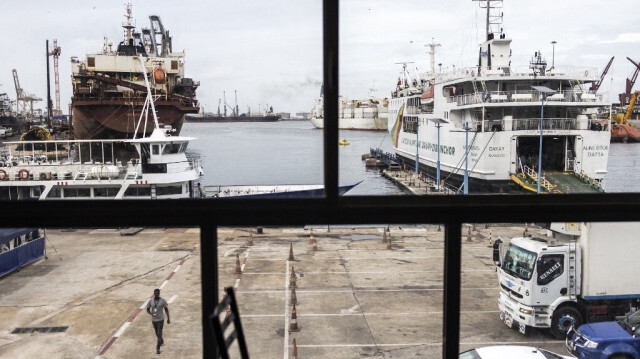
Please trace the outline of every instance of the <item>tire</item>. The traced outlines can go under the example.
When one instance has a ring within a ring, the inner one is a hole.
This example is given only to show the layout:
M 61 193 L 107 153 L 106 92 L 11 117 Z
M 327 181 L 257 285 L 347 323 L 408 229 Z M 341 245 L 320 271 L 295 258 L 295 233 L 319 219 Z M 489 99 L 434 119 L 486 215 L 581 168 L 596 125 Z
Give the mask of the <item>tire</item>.
M 630 356 L 625 354 L 615 354 L 611 356 L 606 359 L 634 359 Z
M 583 319 L 582 315 L 578 310 L 574 308 L 569 306 L 565 306 L 560 308 L 554 312 L 552 319 L 550 330 L 552 336 L 558 339 L 565 339 L 568 329 L 573 325 L 576 329 L 583 323 Z

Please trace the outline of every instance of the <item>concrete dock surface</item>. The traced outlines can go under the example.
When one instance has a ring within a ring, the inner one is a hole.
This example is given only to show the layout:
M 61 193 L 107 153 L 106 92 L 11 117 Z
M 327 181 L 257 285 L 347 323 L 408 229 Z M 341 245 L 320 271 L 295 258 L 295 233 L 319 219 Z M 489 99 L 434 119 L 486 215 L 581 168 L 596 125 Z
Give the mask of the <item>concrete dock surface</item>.
M 293 358 L 295 338 L 298 358 L 441 358 L 442 344 L 443 274 L 444 238 L 437 225 L 388 225 L 391 243 L 384 243 L 386 225 L 263 228 L 263 234 L 256 234 L 256 228 L 218 228 L 220 294 L 225 286 L 234 286 L 251 358 Z M 195 228 L 146 228 L 134 235 L 123 237 L 118 229 L 46 229 L 48 257 L 0 279 L 0 358 L 202 358 L 199 230 Z M 500 236 L 504 239 L 523 235 L 525 224 L 477 224 L 465 226 L 462 231 L 461 351 L 486 345 L 513 344 L 541 347 L 566 355 L 564 344 L 543 331 L 532 330 L 525 335 L 506 327 L 498 317 L 497 300 L 499 290 L 489 243 Z M 171 324 L 164 324 L 165 344 L 158 355 L 155 350 L 156 340 L 149 315 L 143 310 L 155 287 L 161 289 L 161 296 L 169 302 Z M 40 328 L 45 327 L 69 327 L 62 332 L 48 332 L 44 329 L 22 334 L 11 333 L 17 328 Z M 546 231 L 534 226 L 527 226 L 528 233 L 542 235 Z M 295 284 L 296 320 L 292 318 L 292 290 Z M 232 357 L 239 358 L 235 343 L 231 350 Z M 294 321 L 300 331 L 292 331 Z

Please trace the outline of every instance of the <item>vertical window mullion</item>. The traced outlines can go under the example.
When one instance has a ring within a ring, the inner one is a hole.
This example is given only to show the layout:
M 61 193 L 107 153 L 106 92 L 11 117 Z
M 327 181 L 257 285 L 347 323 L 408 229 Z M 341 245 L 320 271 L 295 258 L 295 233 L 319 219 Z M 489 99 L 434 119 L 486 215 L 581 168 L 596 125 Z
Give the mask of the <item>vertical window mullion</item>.
M 444 242 L 444 267 L 443 329 L 443 358 L 457 358 L 459 354 L 460 307 L 461 271 L 461 247 L 462 223 L 457 221 L 450 221 L 445 223 Z
M 338 101 L 339 87 L 338 70 L 339 58 L 338 54 L 339 36 L 339 1 L 335 0 L 323 0 L 323 62 L 324 96 L 324 177 L 325 195 L 329 203 L 336 203 L 338 198 L 339 153 L 338 148 Z
M 201 223 L 200 228 L 200 241 L 201 255 L 200 260 L 201 264 L 202 322 L 203 344 L 203 358 L 218 357 L 216 347 L 213 338 L 213 329 L 211 326 L 209 316 L 213 314 L 214 307 L 219 303 L 218 284 L 217 226 L 211 223 Z

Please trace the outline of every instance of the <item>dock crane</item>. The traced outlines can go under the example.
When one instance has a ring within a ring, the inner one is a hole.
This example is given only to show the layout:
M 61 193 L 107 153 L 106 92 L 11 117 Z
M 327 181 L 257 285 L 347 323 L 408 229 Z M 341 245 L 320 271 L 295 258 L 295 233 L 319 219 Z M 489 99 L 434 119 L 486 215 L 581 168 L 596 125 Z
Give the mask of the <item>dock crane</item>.
M 618 125 L 624 125 L 628 124 L 638 97 L 640 95 L 640 91 L 636 90 L 631 96 L 626 111 L 623 113 L 615 114 L 614 113 L 613 118 Z
M 55 100 L 56 98 L 55 108 L 53 111 L 54 116 L 59 116 L 63 114 L 60 107 L 60 94 L 59 71 L 58 60 L 61 53 L 61 47 L 57 46 L 57 41 L 55 38 L 53 41 L 53 46 L 52 50 L 47 54 L 53 57 L 54 64 L 55 86 Z
M 619 94 L 620 106 L 625 106 L 629 104 L 631 97 L 631 92 L 634 85 L 640 72 L 640 65 L 628 57 L 626 58 L 635 66 L 635 70 L 631 78 L 627 78 L 626 81 L 625 93 Z
M 16 104 L 16 111 L 17 113 L 25 116 L 29 121 L 33 121 L 35 118 L 33 106 L 33 103 L 37 101 L 42 101 L 42 99 L 32 94 L 30 94 L 23 90 L 20 85 L 17 70 L 13 68 L 12 70 L 17 97 Z
M 597 93 L 597 92 L 610 68 L 611 65 L 615 57 L 614 55 L 609 61 L 602 73 L 600 79 L 596 82 L 592 83 L 591 87 L 589 91 L 594 94 Z

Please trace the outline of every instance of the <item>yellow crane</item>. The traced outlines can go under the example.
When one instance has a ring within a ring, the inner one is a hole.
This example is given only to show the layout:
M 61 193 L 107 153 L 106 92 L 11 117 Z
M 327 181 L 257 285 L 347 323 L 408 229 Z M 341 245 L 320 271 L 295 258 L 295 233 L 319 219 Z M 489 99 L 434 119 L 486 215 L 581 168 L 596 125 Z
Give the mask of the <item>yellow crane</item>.
M 614 113 L 613 118 L 618 125 L 627 124 L 629 124 L 629 120 L 633 111 L 634 106 L 638 96 L 640 92 L 636 90 L 632 95 L 630 99 L 628 107 L 624 114 L 622 113 L 615 114 Z

